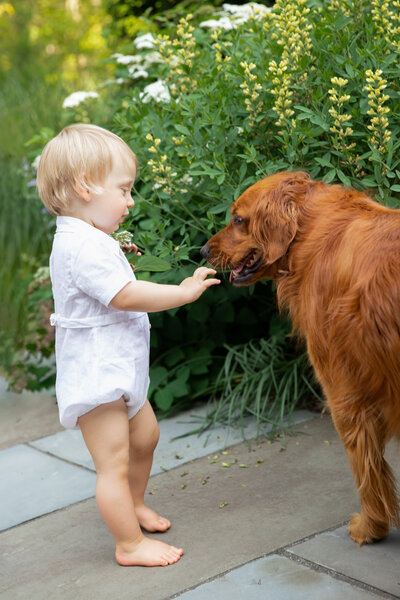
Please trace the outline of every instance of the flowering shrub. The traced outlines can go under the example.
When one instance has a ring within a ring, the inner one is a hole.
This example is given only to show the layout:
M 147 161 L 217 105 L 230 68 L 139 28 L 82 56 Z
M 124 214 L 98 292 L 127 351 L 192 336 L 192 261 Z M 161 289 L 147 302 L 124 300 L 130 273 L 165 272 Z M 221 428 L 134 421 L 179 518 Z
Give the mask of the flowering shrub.
M 399 146 L 400 115 L 399 110 L 399 1 L 335 0 L 277 0 L 273 9 L 254 2 L 241 6 L 226 4 L 211 18 L 187 15 L 170 35 L 155 35 L 153 27 L 137 36 L 130 51 L 112 56 L 116 69 L 113 129 L 129 143 L 139 157 L 140 171 L 136 186 L 136 206 L 127 225 L 144 256 L 128 255 L 140 277 L 160 282 L 177 283 L 199 263 L 199 250 L 213 232 L 225 225 L 231 204 L 253 182 L 281 169 L 306 169 L 315 178 L 370 190 L 379 201 L 397 207 L 400 189 Z M 224 284 L 202 296 L 198 302 L 179 310 L 152 315 L 152 399 L 164 411 L 186 396 L 192 399 L 212 391 L 214 376 L 226 354 L 224 346 L 242 344 L 250 338 L 269 337 L 287 345 L 287 324 L 275 321 L 275 301 L 271 283 L 263 283 L 252 289 L 236 289 Z
M 132 64 L 146 64 L 146 75 L 117 59 L 117 76 L 122 83 L 121 103 L 115 118 L 115 128 L 134 148 L 140 160 L 136 208 L 129 226 L 136 240 L 156 268 L 158 257 L 163 259 L 162 272 L 151 274 L 156 281 L 178 281 L 199 262 L 199 250 L 211 234 L 225 224 L 232 201 L 256 180 L 280 169 L 306 169 L 313 177 L 371 190 L 379 200 L 396 207 L 400 190 L 398 159 L 400 116 L 398 112 L 400 51 L 394 33 L 399 27 L 398 2 L 372 3 L 362 0 L 335 0 L 331 2 L 277 0 L 273 9 L 254 3 L 239 7 L 227 4 L 211 19 L 185 16 L 172 35 L 145 34 L 145 48 L 136 37 L 136 47 L 141 48 Z M 178 395 L 193 392 L 194 376 L 188 377 L 192 358 L 203 352 L 205 367 L 215 365 L 222 343 L 238 344 L 252 337 L 268 336 L 274 300 L 270 284 L 248 291 L 223 285 L 180 312 L 179 320 L 174 312 L 153 316 L 155 367 L 152 388 L 155 401 L 165 409 Z M 133 258 L 142 277 L 148 276 L 140 265 L 145 256 Z M 253 315 L 240 313 L 246 305 Z M 287 329 L 280 327 L 281 343 Z M 184 355 L 189 362 L 180 366 Z

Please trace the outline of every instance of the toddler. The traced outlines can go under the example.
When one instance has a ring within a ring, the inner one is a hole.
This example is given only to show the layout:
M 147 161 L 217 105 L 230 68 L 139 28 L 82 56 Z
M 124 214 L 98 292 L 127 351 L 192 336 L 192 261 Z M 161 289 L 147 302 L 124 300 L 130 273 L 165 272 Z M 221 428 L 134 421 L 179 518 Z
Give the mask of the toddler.
M 65 428 L 80 428 L 97 471 L 96 500 L 101 514 L 116 542 L 116 561 L 122 565 L 166 566 L 179 560 L 183 553 L 182 549 L 144 536 L 141 528 L 151 532 L 165 532 L 170 526 L 169 520 L 158 515 L 144 503 L 144 497 L 159 433 L 157 421 L 147 397 L 149 358 L 149 321 L 146 313 L 171 309 L 196 300 L 210 286 L 218 284 L 220 280 L 206 277 L 217 272 L 202 266 L 178 285 L 163 285 L 137 280 L 117 241 L 107 234 L 118 229 L 134 203 L 130 194 L 137 171 L 136 155 L 118 136 L 97 126 L 77 124 L 65 128 L 45 146 L 38 168 L 37 183 L 40 196 L 48 211 L 58 218 L 50 261 L 50 268 L 55 308 L 50 323 L 56 327 L 56 352 L 57 370 L 56 391 L 61 423 Z

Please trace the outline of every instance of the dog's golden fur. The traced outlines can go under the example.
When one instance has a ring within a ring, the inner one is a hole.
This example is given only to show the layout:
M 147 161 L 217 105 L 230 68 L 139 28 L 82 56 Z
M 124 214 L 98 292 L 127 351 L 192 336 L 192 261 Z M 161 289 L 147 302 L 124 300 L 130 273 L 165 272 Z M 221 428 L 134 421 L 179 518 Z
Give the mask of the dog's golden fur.
M 306 341 L 308 353 L 327 400 L 337 430 L 345 446 L 361 499 L 361 514 L 354 516 L 349 525 L 350 536 L 361 545 L 385 537 L 391 525 L 399 525 L 399 506 L 393 474 L 384 457 L 385 444 L 394 435 L 400 436 L 400 211 L 389 209 L 373 201 L 364 193 L 338 185 L 330 185 L 313 181 L 303 172 L 281 172 L 266 178 L 247 189 L 232 206 L 232 218 L 228 226 L 211 238 L 201 252 L 215 268 L 232 269 L 231 279 L 235 285 L 248 285 L 262 278 L 270 278 L 276 281 L 279 306 L 289 312 L 294 328 Z

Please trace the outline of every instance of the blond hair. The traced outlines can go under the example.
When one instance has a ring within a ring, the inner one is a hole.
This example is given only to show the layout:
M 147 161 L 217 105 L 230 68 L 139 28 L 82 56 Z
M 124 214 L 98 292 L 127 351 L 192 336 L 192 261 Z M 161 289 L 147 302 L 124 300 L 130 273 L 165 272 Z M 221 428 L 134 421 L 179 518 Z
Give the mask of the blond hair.
M 99 184 L 103 183 L 113 168 L 115 160 L 124 160 L 135 176 L 138 166 L 138 162 L 135 154 L 123 140 L 112 132 L 97 126 L 88 124 L 75 124 L 66 127 L 45 146 L 39 161 L 37 176 L 37 188 L 42 201 L 49 212 L 54 215 L 60 215 L 63 209 L 67 209 L 71 201 L 79 197 L 77 187 L 93 192 L 101 191 Z

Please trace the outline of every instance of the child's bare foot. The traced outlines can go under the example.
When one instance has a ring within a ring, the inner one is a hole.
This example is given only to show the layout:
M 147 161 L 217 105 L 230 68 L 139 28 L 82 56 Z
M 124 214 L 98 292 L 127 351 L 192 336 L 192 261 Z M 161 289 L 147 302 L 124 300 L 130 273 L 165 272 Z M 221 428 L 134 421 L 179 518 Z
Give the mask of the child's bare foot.
M 171 525 L 170 521 L 167 519 L 158 515 L 157 513 L 144 504 L 140 506 L 135 506 L 135 510 L 137 518 L 141 527 L 150 532 L 163 532 L 169 529 Z
M 143 536 L 140 542 L 131 550 L 119 551 L 117 548 L 115 556 L 118 563 L 123 566 L 166 566 L 177 562 L 183 554 L 183 550 L 156 540 L 149 539 Z

